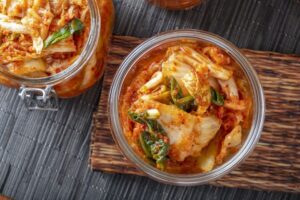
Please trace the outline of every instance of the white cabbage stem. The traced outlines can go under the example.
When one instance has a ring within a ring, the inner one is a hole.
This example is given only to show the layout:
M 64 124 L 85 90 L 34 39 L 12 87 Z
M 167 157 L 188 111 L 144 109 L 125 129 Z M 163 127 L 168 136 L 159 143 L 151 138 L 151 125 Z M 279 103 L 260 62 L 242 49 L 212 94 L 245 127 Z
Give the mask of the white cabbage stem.
M 231 148 L 236 147 L 240 145 L 242 141 L 242 127 L 239 125 L 237 125 L 230 133 L 225 136 L 225 138 L 222 143 L 221 150 L 216 159 L 218 163 L 222 163 L 224 158 L 228 155 L 228 149 Z
M 237 86 L 233 77 L 229 78 L 231 79 L 225 81 L 221 80 L 218 80 L 219 83 L 221 87 L 223 92 L 226 94 L 227 98 L 231 100 L 235 100 L 239 99 L 238 90 Z
M 154 88 L 160 84 L 163 80 L 163 76 L 162 72 L 158 71 L 159 72 L 155 72 L 149 81 L 141 87 L 139 91 L 142 93 L 147 93 L 150 89 Z
M 0 27 L 6 30 L 10 31 L 14 33 L 29 34 L 30 34 L 30 30 L 25 26 L 20 24 L 18 24 L 14 22 L 6 22 L 2 20 L 0 20 Z
M 239 99 L 238 89 L 235 81 L 233 77 L 226 81 L 218 80 L 219 83 L 223 92 L 225 93 L 228 100 L 227 99 L 224 103 L 224 107 L 229 108 L 227 109 L 242 111 L 246 109 L 246 105 L 245 101 Z
M 204 172 L 208 172 L 212 170 L 215 164 L 217 152 L 217 148 L 216 141 L 214 140 L 212 141 L 211 141 L 209 145 L 201 152 L 201 156 L 199 157 L 197 161 L 198 165 Z
M 144 100 L 166 100 L 168 99 L 170 95 L 170 91 L 167 91 L 167 87 L 165 85 L 161 85 L 158 89 L 154 91 L 150 94 L 145 94 L 141 96 L 141 99 Z
M 242 127 L 239 125 L 235 127 L 225 138 L 224 143 L 226 143 L 226 144 L 229 148 L 232 147 L 236 147 L 241 144 L 242 136 Z
M 10 18 L 8 16 L 1 14 L 0 15 L 0 20 L 8 20 Z
M 150 119 L 158 119 L 160 116 L 160 112 L 156 109 L 150 109 L 146 111 L 147 114 L 147 118 Z
M 74 43 L 73 39 L 64 39 L 66 40 L 58 41 L 60 42 L 54 44 L 50 46 L 45 49 L 44 50 L 45 54 L 59 53 L 74 52 L 76 51 L 76 47 Z
M 208 79 L 209 85 L 213 88 L 218 91 L 220 87 L 217 81 L 214 77 L 209 77 Z
M 202 55 L 196 51 L 189 47 L 185 46 L 186 47 L 182 47 L 183 50 L 194 59 L 198 61 L 199 63 L 200 64 L 205 65 L 209 70 L 210 75 L 216 78 L 223 80 L 227 80 L 231 78 L 232 76 L 232 72 L 228 70 L 217 64 L 213 63 L 210 59 L 203 55 Z
M 38 38 L 32 38 L 33 42 L 33 47 L 35 50 L 37 54 L 41 54 L 41 53 L 43 49 L 44 44 L 42 38 L 40 37 L 36 37 Z
M 246 109 L 246 102 L 242 100 L 231 101 L 227 101 L 227 99 L 224 103 L 224 107 L 232 110 L 242 111 Z

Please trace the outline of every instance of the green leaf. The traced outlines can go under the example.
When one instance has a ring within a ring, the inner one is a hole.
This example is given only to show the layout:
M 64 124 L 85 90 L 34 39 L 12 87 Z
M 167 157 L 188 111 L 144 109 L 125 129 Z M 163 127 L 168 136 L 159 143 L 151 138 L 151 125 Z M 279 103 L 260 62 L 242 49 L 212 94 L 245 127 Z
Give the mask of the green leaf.
M 224 104 L 224 98 L 219 92 L 212 88 L 211 89 L 212 103 L 213 103 L 218 106 L 223 106 Z
M 166 134 L 163 128 L 157 121 L 158 120 L 153 119 L 149 119 L 147 118 L 147 114 L 146 112 L 140 113 L 136 113 L 129 111 L 128 110 L 128 114 L 130 118 L 134 121 L 139 122 L 137 123 L 143 124 L 147 126 L 148 130 L 150 133 L 156 135 L 154 134 L 159 133 L 165 135 L 167 135 Z
M 197 105 L 193 96 L 189 95 L 188 95 L 184 97 L 182 90 L 178 83 L 174 77 L 171 77 L 170 81 L 170 85 L 171 95 L 173 103 L 174 104 L 179 108 L 187 112 L 190 112 L 197 109 Z
M 73 34 L 75 33 L 79 33 L 84 27 L 84 25 L 79 19 L 75 18 L 59 30 L 56 32 L 55 32 L 49 36 L 47 38 L 44 42 L 44 48 L 46 48 L 53 44 L 54 44 L 62 40 L 67 38 Z
M 183 94 L 182 90 L 179 85 L 175 78 L 173 76 L 172 78 L 171 76 L 170 81 L 171 97 L 173 101 L 174 105 L 177 100 L 178 99 L 183 98 Z
M 166 159 L 167 161 L 167 156 L 169 149 L 169 145 L 166 143 L 161 139 L 157 138 L 153 138 L 149 132 L 145 131 L 143 131 L 140 135 L 139 139 L 140 141 L 141 146 L 145 154 L 148 158 L 153 159 L 156 163 L 157 167 L 161 169 L 165 169 Z
M 166 159 L 167 161 L 167 156 L 169 149 L 169 145 L 162 140 L 163 139 L 157 139 L 154 144 L 151 145 L 151 153 L 153 157 L 154 160 L 156 160 L 157 166 L 157 167 L 161 169 L 165 169 Z
M 151 147 L 151 146 L 153 143 L 152 138 L 151 140 L 151 136 L 149 132 L 143 131 L 139 136 L 139 141 L 143 150 L 144 151 L 146 156 L 150 158 L 152 158 Z
M 146 123 L 143 115 L 141 114 L 136 113 L 131 111 L 128 111 L 128 114 L 129 116 L 132 120 L 137 122 L 141 124 L 145 124 L 146 126 Z
M 165 132 L 162 127 L 156 120 L 151 120 L 143 118 L 145 114 L 139 114 L 132 112 L 129 111 L 128 113 L 131 119 L 139 123 L 147 125 L 148 131 L 143 131 L 139 136 L 139 141 L 144 152 L 147 157 L 151 159 L 155 160 L 157 167 L 161 169 L 165 169 L 165 163 L 167 159 L 167 155 L 169 150 L 169 144 L 165 143 L 163 139 L 162 139 L 156 134 L 159 133 L 165 135 Z
M 156 121 L 158 120 L 148 119 L 146 121 L 147 127 L 148 125 L 149 130 L 151 133 L 155 132 L 160 133 L 164 135 L 166 135 L 164 130 L 162 126 Z
M 197 105 L 195 101 L 194 97 L 193 97 L 189 95 L 190 96 L 187 96 L 177 100 L 176 105 L 179 108 L 187 112 L 190 112 L 197 109 Z

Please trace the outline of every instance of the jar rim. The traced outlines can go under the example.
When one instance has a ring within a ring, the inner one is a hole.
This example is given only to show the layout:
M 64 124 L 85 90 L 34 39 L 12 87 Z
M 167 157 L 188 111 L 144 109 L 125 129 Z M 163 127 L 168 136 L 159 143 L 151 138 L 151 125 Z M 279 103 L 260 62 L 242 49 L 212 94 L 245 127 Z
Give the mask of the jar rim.
M 58 73 L 51 76 L 35 78 L 27 77 L 14 74 L 9 72 L 5 70 L 0 67 L 0 73 L 4 75 L 5 77 L 17 82 L 22 85 L 31 86 L 38 86 L 36 87 L 45 86 L 52 86 L 62 82 L 63 81 L 72 77 L 86 65 L 96 49 L 96 45 L 100 37 L 101 23 L 101 19 L 100 12 L 98 8 L 98 2 L 93 0 L 88 0 L 88 7 L 89 5 L 91 19 L 89 36 L 86 43 L 79 56 L 69 67 L 62 71 Z
M 108 108 L 111 131 L 114 139 L 124 155 L 139 168 L 151 178 L 164 183 L 185 186 L 197 185 L 206 183 L 215 180 L 228 173 L 235 167 L 241 163 L 251 153 L 259 139 L 262 131 L 265 117 L 265 104 L 264 93 L 257 74 L 252 66 L 244 55 L 240 51 L 237 47 L 230 42 L 212 33 L 204 31 L 189 29 L 164 32 L 147 40 L 138 46 L 127 56 L 118 69 L 111 85 L 108 101 L 109 108 Z M 248 80 L 252 90 L 253 106 L 253 114 L 251 127 L 242 147 L 228 160 L 208 173 L 188 174 L 174 174 L 162 171 L 152 166 L 139 157 L 129 144 L 123 132 L 123 129 L 121 125 L 119 113 L 119 100 L 121 93 L 124 80 L 136 62 L 144 55 L 158 46 L 179 39 L 195 39 L 213 44 L 223 49 L 237 62 Z

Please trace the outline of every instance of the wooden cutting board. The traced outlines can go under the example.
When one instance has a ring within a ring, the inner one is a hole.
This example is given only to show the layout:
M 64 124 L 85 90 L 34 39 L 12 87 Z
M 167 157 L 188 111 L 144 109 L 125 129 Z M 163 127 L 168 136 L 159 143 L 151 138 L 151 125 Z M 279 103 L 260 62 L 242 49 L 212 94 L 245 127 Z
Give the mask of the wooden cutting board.
M 241 50 L 255 68 L 259 76 L 265 91 L 266 101 L 267 106 L 266 117 L 263 134 L 256 148 L 246 161 L 229 174 L 211 184 L 215 185 L 233 187 L 296 192 L 300 192 L 300 57 L 270 52 L 256 51 L 245 49 Z M 144 40 L 125 36 L 113 36 L 108 62 L 104 76 L 104 80 L 99 104 L 93 116 L 93 126 L 90 157 L 89 164 L 92 169 L 112 173 L 119 173 L 141 175 L 145 175 L 135 168 L 132 163 L 123 156 L 114 142 L 111 135 L 107 112 L 107 102 L 110 86 L 114 75 L 120 64 L 125 57 L 131 50 Z

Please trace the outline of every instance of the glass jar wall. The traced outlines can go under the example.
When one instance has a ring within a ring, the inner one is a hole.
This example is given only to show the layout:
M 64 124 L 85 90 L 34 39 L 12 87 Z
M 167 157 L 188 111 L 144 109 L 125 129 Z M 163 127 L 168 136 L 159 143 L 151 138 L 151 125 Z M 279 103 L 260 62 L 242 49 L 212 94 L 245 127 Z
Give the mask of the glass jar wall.
M 41 65 L 33 64 L 24 59 L 26 61 L 20 61 L 30 65 L 25 68 L 30 71 L 24 72 L 23 68 L 18 68 L 15 66 L 10 67 L 9 62 L 0 62 L 0 84 L 7 86 L 16 88 L 20 87 L 41 88 L 47 88 L 51 87 L 60 98 L 68 98 L 80 95 L 82 93 L 94 85 L 99 79 L 102 76 L 110 38 L 114 19 L 114 9 L 112 0 L 88 0 L 88 10 L 90 22 L 89 27 L 83 27 L 90 31 L 87 34 L 87 39 L 82 40 L 82 50 L 79 51 L 79 55 L 76 55 L 75 59 L 63 68 L 52 70 L 52 73 L 41 71 Z M 6 54 L 7 50 L 8 49 L 0 48 L 0 53 Z M 49 13 L 49 17 L 55 16 L 55 11 Z M 69 30 L 74 27 L 69 28 L 66 24 L 62 28 Z M 10 13 L 5 13 L 8 17 L 12 17 Z M 75 6 L 70 9 L 81 9 Z M 33 45 L 29 48 L 34 48 L 35 43 L 33 40 Z M 61 53 L 56 53 L 55 56 L 61 56 Z M 19 42 L 19 47 L 22 48 L 22 43 Z M 29 36 L 27 40 L 31 42 L 31 38 Z M 47 40 L 42 41 L 45 47 L 46 41 Z M 43 49 L 41 54 L 43 54 L 45 49 Z M 36 56 L 35 51 L 32 56 Z M 50 24 L 49 31 L 52 28 Z M 16 57 L 20 55 L 15 53 Z M 27 37 L 25 33 L 23 37 Z M 74 33 L 73 37 L 77 37 Z M 14 57 L 6 57 L 10 58 L 14 59 Z

